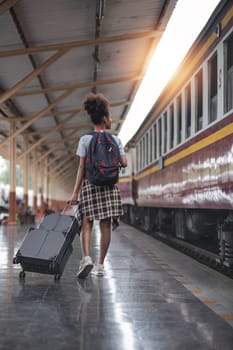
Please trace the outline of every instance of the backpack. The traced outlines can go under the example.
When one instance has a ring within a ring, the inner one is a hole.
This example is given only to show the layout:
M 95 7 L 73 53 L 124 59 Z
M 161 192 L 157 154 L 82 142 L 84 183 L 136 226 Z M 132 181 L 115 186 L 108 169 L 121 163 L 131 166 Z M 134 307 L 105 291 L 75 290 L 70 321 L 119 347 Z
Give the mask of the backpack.
M 120 153 L 119 148 L 115 140 L 112 135 L 106 132 L 92 132 L 91 135 L 93 135 L 88 148 L 86 159 L 85 163 L 86 177 L 91 184 L 101 186 L 106 186 L 113 185 L 117 182 L 119 177 L 120 161 Z

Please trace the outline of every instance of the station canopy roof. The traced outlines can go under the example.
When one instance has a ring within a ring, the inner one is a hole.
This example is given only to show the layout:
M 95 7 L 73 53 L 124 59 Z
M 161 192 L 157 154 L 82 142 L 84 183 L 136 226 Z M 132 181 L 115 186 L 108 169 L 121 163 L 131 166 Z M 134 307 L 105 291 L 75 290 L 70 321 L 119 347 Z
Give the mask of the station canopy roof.
M 64 175 L 77 163 L 76 149 L 80 136 L 94 129 L 88 117 L 81 107 L 86 95 L 91 92 L 103 93 L 111 103 L 112 133 L 118 135 L 145 72 L 152 54 L 159 42 L 176 4 L 177 0 L 30 0 L 6 0 L 0 2 L 0 155 L 7 159 L 11 158 L 10 145 L 16 142 L 16 162 L 20 165 L 27 154 L 32 163 L 46 161 L 50 169 Z

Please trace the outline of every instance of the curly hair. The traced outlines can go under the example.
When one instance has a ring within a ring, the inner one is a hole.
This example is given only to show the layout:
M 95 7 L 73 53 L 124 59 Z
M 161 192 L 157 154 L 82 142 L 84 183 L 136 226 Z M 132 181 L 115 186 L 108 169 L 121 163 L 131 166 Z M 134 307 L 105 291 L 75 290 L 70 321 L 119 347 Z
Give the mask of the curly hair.
M 98 125 L 101 124 L 103 117 L 108 117 L 109 115 L 109 103 L 105 96 L 104 95 L 99 93 L 99 94 L 90 93 L 86 98 L 84 102 L 84 108 L 87 112 L 91 119 L 94 125 Z

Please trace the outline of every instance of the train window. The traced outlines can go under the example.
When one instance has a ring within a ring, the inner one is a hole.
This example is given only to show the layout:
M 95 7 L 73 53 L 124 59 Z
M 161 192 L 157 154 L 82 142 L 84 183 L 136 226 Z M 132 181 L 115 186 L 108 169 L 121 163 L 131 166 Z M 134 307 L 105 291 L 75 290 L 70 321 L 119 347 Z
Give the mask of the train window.
M 190 137 L 191 133 L 191 86 L 189 83 L 188 85 L 185 89 L 185 136 L 186 138 Z
M 136 147 L 136 171 L 138 172 L 140 168 L 140 162 L 139 164 L 140 156 L 140 149 L 139 142 Z
M 209 108 L 208 123 L 210 123 L 217 119 L 217 54 L 216 54 L 209 60 L 208 65 L 208 84 L 209 96 L 208 95 L 209 102 L 208 100 Z
M 148 133 L 146 133 L 145 140 L 145 158 L 146 162 L 145 160 L 145 165 L 148 165 L 149 161 L 149 137 Z
M 145 146 L 145 137 L 143 137 L 142 144 L 142 166 L 144 169 L 145 165 L 146 156 L 145 149 L 146 149 Z
M 177 98 L 177 144 L 181 143 L 182 137 L 182 98 L 180 94 Z
M 169 110 L 169 132 L 170 130 L 169 137 L 169 147 L 170 149 L 174 147 L 174 105 L 172 105 L 174 104 L 170 105 Z
M 157 133 L 158 139 L 158 157 L 161 157 L 162 153 L 162 139 L 161 134 L 162 130 L 161 125 L 161 117 L 158 121 L 158 135 Z
M 149 162 L 152 163 L 153 157 L 153 138 L 152 127 L 149 132 Z
M 136 154 L 136 161 L 137 171 L 141 170 L 140 169 L 140 143 L 137 143 L 137 146 L 136 151 L 137 149 Z
M 203 115 L 203 75 L 202 70 L 200 70 L 195 77 L 195 120 L 195 131 L 198 131 L 202 129 Z
M 163 132 L 164 130 L 163 139 L 163 150 L 165 154 L 167 151 L 167 112 L 165 112 L 163 116 Z
M 225 82 L 226 80 L 225 89 L 225 112 L 226 112 L 233 108 L 233 33 L 227 41 L 226 39 L 224 51 L 225 55 Z
M 140 171 L 142 169 L 143 165 L 143 143 L 141 139 L 140 144 Z
M 154 124 L 154 143 L 153 141 L 154 149 L 154 160 L 158 159 L 157 158 L 157 124 Z

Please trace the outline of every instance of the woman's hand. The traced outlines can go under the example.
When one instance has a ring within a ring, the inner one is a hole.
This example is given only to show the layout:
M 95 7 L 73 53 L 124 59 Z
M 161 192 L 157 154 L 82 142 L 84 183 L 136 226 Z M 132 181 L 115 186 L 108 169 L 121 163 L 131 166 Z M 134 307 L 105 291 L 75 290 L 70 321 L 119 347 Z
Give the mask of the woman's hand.
M 70 200 L 70 204 L 73 205 L 77 204 L 78 200 L 78 193 L 77 192 L 73 192 L 73 193 Z
M 127 165 L 127 159 L 125 155 L 121 155 L 120 158 L 120 163 L 123 168 L 125 168 Z

